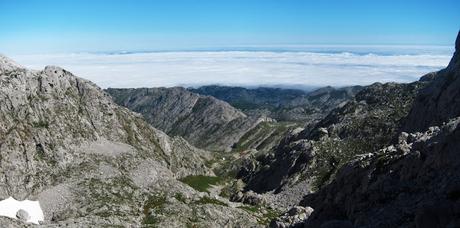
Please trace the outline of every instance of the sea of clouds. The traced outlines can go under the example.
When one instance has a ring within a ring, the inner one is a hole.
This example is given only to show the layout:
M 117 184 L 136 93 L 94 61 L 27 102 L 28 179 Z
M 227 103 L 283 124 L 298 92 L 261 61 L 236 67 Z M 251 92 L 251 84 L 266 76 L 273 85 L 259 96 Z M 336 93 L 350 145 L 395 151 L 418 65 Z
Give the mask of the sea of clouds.
M 272 86 L 313 87 L 329 85 L 334 86 L 365 85 L 377 82 L 409 82 L 414 81 L 428 72 L 436 71 L 445 67 L 450 60 L 453 50 L 447 47 L 419 47 L 412 49 L 401 47 L 395 47 L 387 50 L 377 46 L 371 50 L 360 47 L 336 49 L 333 51 L 324 51 L 333 49 L 305 50 L 293 48 L 286 51 L 274 50 L 269 51 L 259 50 L 247 50 L 233 51 L 229 50 L 209 51 L 177 51 L 130 53 L 95 53 L 20 55 L 12 56 L 18 63 L 33 69 L 42 69 L 47 65 L 55 65 L 63 67 L 78 76 L 92 81 L 103 88 L 114 87 L 126 88 L 131 87 L 146 87 L 195 86 L 212 84 L 246 86 Z

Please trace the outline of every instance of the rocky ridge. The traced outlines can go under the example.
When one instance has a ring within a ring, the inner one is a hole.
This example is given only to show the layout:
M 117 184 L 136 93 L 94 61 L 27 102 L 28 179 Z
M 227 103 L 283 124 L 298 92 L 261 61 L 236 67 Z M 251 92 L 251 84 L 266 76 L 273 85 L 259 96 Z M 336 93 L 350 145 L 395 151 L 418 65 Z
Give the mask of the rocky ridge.
M 283 139 L 273 152 L 259 157 L 254 160 L 248 160 L 246 165 L 240 171 L 238 177 L 243 179 L 247 184 L 246 189 L 262 193 L 272 191 L 277 194 L 287 190 L 297 189 L 292 186 L 302 182 L 304 194 L 316 190 L 333 179 L 335 173 L 340 166 L 350 160 L 361 151 L 375 150 L 390 144 L 394 133 L 399 129 L 400 121 L 409 111 L 417 92 L 425 83 L 402 84 L 390 83 L 384 84 L 376 83 L 361 90 L 352 101 L 331 111 L 326 117 L 313 126 L 293 131 Z
M 230 207 L 208 199 L 205 193 L 197 191 L 176 179 L 191 175 L 213 175 L 212 171 L 204 164 L 211 158 L 209 152 L 193 147 L 180 137 L 170 137 L 161 131 L 150 126 L 141 116 L 115 104 L 109 95 L 92 83 L 77 77 L 65 70 L 58 67 L 48 66 L 44 70 L 36 71 L 25 69 L 4 56 L 0 56 L 0 149 L 0 198 L 14 197 L 19 200 L 24 199 L 38 200 L 45 214 L 44 225 L 54 226 L 119 226 L 136 225 L 175 226 L 198 225 L 204 227 L 227 226 L 257 226 L 257 220 L 250 213 L 235 207 Z M 2 218 L 1 222 L 14 226 L 18 224 Z M 169 216 L 174 213 L 181 216 Z
M 180 87 L 173 88 L 151 88 L 129 89 L 107 89 L 106 91 L 113 97 L 115 102 L 143 115 L 148 122 L 154 126 L 164 131 L 168 134 L 181 136 L 194 145 L 198 147 L 213 151 L 230 151 L 233 145 L 238 142 L 241 137 L 251 129 L 261 122 L 266 121 L 266 118 L 259 116 L 249 116 L 234 108 L 227 103 L 216 99 L 214 97 L 198 95 Z
M 314 212 L 302 222 L 296 224 L 305 227 L 460 227 L 460 208 L 459 185 L 460 177 L 457 171 L 460 167 L 458 149 L 460 145 L 460 118 L 458 98 L 460 87 L 460 63 L 459 59 L 460 41 L 460 31 L 456 43 L 456 51 L 447 68 L 438 72 L 427 74 L 420 79 L 421 83 L 428 83 L 424 88 L 420 89 L 411 105 L 408 115 L 400 121 L 400 128 L 394 134 L 395 138 L 390 145 L 378 150 L 360 150 L 352 161 L 346 163 L 337 171 L 334 179 L 315 193 L 305 195 L 299 206 L 314 208 Z M 295 224 L 281 223 L 279 227 L 290 226 Z
M 278 121 L 296 122 L 304 124 L 318 120 L 330 111 L 340 105 L 353 98 L 356 93 L 360 91 L 361 86 L 356 86 L 340 88 L 326 87 L 321 88 L 308 92 L 301 90 L 291 89 L 269 88 L 262 87 L 258 88 L 250 89 L 239 87 L 213 86 L 204 86 L 196 89 L 189 89 L 192 91 L 200 94 L 212 96 L 227 102 L 233 106 L 240 109 L 247 114 L 261 113 Z
M 455 118 L 440 127 L 430 127 L 426 132 L 409 133 L 402 133 L 397 144 L 385 148 L 374 153 L 362 154 L 353 161 L 347 164 L 339 171 L 334 181 L 315 194 L 305 196 L 300 205 L 307 205 L 316 209 L 305 223 L 305 227 L 318 227 L 331 221 L 340 221 L 340 224 L 351 224 L 356 227 L 456 227 L 460 225 L 459 180 L 458 169 L 460 165 L 458 161 L 458 149 L 460 145 L 459 119 Z
M 203 187 L 184 180 L 199 180 L 198 184 L 214 175 L 209 165 L 210 160 L 226 160 L 213 153 L 193 147 L 180 137 L 171 137 L 147 124 L 143 117 L 115 104 L 109 96 L 91 82 L 81 79 L 58 67 L 48 67 L 40 71 L 26 70 L 0 54 L 0 168 L 1 172 L 0 199 L 12 196 L 19 199 L 39 200 L 45 212 L 45 226 L 99 226 L 222 227 L 257 227 L 273 218 L 270 227 L 460 227 L 460 183 L 458 151 L 460 147 L 460 117 L 458 93 L 460 89 L 460 31 L 454 56 L 446 69 L 425 75 L 420 81 L 408 84 L 378 83 L 363 88 L 347 102 L 334 103 L 327 115 L 322 114 L 320 118 L 304 119 L 307 127 L 292 129 L 274 148 L 263 153 L 246 153 L 246 145 L 259 148 L 270 137 L 248 137 L 266 129 L 260 124 L 248 131 L 237 144 L 242 148 L 238 162 L 244 163 L 237 174 L 238 179 L 226 186 L 212 185 L 211 189 L 197 190 Z M 0 225 L 19 227 L 25 225 L 18 220 L 0 218 Z M 166 107 L 182 103 L 179 95 L 178 103 L 165 101 Z M 223 198 L 223 192 L 227 194 L 234 203 Z M 189 100 L 185 94 L 185 108 Z M 287 209 L 284 214 L 276 209 Z M 236 165 L 232 159 L 228 165 Z

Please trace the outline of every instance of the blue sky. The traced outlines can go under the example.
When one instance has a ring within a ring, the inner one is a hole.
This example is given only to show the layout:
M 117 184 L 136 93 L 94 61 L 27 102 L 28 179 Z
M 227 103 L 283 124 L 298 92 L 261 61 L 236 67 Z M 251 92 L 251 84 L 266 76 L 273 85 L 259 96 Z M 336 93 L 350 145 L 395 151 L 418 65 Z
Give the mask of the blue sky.
M 77 1 L 47 0 L 0 0 L 0 53 L 25 53 L 136 50 L 161 50 L 263 45 L 334 44 L 388 44 L 421 45 L 451 45 L 460 27 L 460 0 L 404 1 L 388 0 L 382 1 L 346 0 L 226 0 L 160 0 L 154 1 L 140 0 L 136 1 L 124 0 L 81 0 Z

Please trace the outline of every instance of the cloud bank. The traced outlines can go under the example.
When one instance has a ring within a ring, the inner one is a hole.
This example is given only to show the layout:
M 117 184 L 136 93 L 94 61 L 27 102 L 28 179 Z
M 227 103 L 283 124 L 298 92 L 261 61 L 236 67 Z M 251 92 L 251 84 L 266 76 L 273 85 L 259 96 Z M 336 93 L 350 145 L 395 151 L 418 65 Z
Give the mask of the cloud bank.
M 63 67 L 78 76 L 92 81 L 104 88 L 113 87 L 127 88 L 132 87 L 146 87 L 195 86 L 213 84 L 247 86 L 280 86 L 278 85 L 312 87 L 329 85 L 334 86 L 365 85 L 377 82 L 413 82 L 426 73 L 441 69 L 447 65 L 451 57 L 450 53 L 392 54 L 370 54 L 343 52 L 331 53 L 323 52 L 289 51 L 189 51 L 187 52 L 166 52 L 103 54 L 80 53 L 76 54 L 22 55 L 12 56 L 18 63 L 33 69 L 42 69 L 47 65 L 55 65 Z

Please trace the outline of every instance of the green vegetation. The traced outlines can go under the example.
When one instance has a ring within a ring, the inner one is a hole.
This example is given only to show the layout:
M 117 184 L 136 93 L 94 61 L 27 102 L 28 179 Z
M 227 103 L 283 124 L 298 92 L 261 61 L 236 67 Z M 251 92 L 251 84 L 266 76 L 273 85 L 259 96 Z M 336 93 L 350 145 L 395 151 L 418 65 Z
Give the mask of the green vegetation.
M 49 123 L 47 121 L 41 120 L 40 121 L 32 123 L 33 127 L 38 128 L 47 128 L 49 127 Z
M 267 208 L 259 205 L 260 206 L 254 206 L 244 205 L 244 206 L 237 207 L 241 209 L 242 209 L 252 214 L 257 217 L 258 223 L 262 225 L 267 225 L 274 219 L 280 215 L 280 211 L 275 210 L 271 208 Z
M 231 181 L 225 184 L 225 185 L 221 190 L 220 194 L 219 194 L 221 197 L 230 198 L 230 196 L 240 191 L 242 191 L 245 185 L 245 183 L 240 179 L 235 179 Z
M 375 136 L 374 140 L 369 139 L 353 138 L 339 139 L 330 138 L 316 142 L 315 145 L 318 149 L 316 157 L 317 161 L 314 175 L 316 176 L 313 186 L 313 190 L 319 190 L 323 186 L 329 183 L 334 178 L 337 171 L 345 164 L 353 159 L 356 155 L 371 151 L 378 150 L 375 148 L 384 147 L 389 140 Z
M 128 178 L 120 176 L 119 176 L 105 180 L 101 180 L 94 178 L 87 180 L 86 184 L 89 191 L 87 194 L 91 196 L 94 200 L 98 201 L 101 205 L 114 204 L 123 204 L 131 202 L 133 198 L 133 189 L 139 188 Z M 100 191 L 100 189 L 113 189 L 117 191 Z
M 108 178 L 103 180 L 95 178 L 89 178 L 78 184 L 79 186 L 76 194 L 81 195 L 82 203 L 86 203 L 86 199 L 91 199 L 91 204 L 88 205 L 85 213 L 96 215 L 100 217 L 126 216 L 126 211 L 120 208 L 127 206 L 136 206 L 134 199 L 137 197 L 133 194 L 138 187 L 128 178 L 121 176 L 116 176 L 118 177 Z
M 184 195 L 181 193 L 179 192 L 175 194 L 174 197 L 179 201 L 183 203 L 186 203 L 186 199 Z
M 215 199 L 208 197 L 204 196 L 206 197 L 201 198 L 197 201 L 193 202 L 196 204 L 211 204 L 224 206 L 228 206 L 227 204 L 223 202 L 216 199 Z
M 266 208 L 266 213 L 264 213 L 262 217 L 259 218 L 258 223 L 263 225 L 267 225 L 274 219 L 278 217 L 281 213 L 279 211 L 272 209 L 268 208 L 267 210 Z
M 236 101 L 231 103 L 231 105 L 241 110 L 245 111 L 249 110 L 258 109 L 266 107 L 270 109 L 270 110 L 274 108 L 268 105 L 264 106 L 263 106 L 259 104 L 251 103 L 253 102 L 246 101 L 240 100 L 242 101 Z
M 188 176 L 184 178 L 180 179 L 180 181 L 190 186 L 196 190 L 202 192 L 209 192 L 208 189 L 212 186 L 210 185 L 215 185 L 222 182 L 224 180 L 220 177 L 214 176 L 208 176 L 199 175 L 195 176 Z
M 143 223 L 146 224 L 150 224 L 150 225 L 158 223 L 158 219 L 156 215 L 151 212 L 160 213 L 164 208 L 165 203 L 166 205 L 166 196 L 162 194 L 158 194 L 160 195 L 154 195 L 150 196 L 144 204 L 143 210 L 144 218 Z
M 44 161 L 50 164 L 50 165 L 54 165 L 58 162 L 52 157 L 48 156 L 45 152 L 45 150 L 43 144 L 39 143 L 37 144 L 36 145 L 36 152 L 34 155 L 34 159 L 38 161 Z M 53 145 L 51 144 L 49 144 L 49 147 L 52 151 L 53 149 Z
M 42 144 L 36 144 L 36 152 L 34 158 L 37 160 L 44 160 L 46 159 L 46 155 Z
M 251 213 L 257 213 L 259 211 L 260 207 L 256 206 L 249 206 L 246 205 L 242 206 L 237 207 L 241 209 L 242 209 Z

